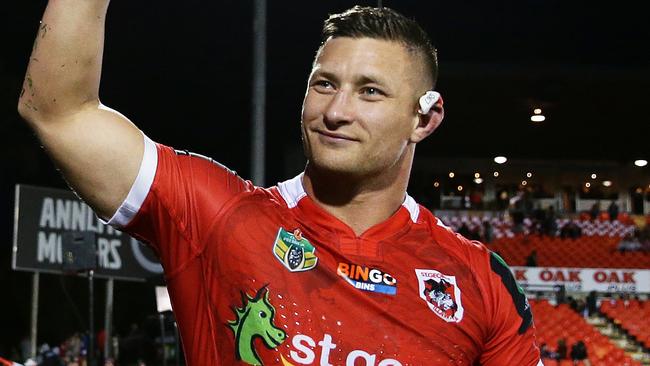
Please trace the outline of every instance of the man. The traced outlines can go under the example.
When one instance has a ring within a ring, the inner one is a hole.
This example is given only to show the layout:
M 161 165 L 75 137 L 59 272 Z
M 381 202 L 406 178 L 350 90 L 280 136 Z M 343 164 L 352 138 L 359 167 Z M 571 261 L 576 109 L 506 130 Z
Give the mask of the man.
M 19 108 L 76 192 L 110 223 L 151 244 L 161 258 L 188 365 L 449 365 L 540 365 L 529 305 L 504 262 L 480 244 L 456 235 L 405 193 L 416 144 L 433 132 L 443 119 L 442 99 L 432 92 L 438 71 L 435 52 L 420 26 L 391 10 L 356 7 L 325 21 L 323 41 L 314 61 L 302 109 L 302 135 L 308 163 L 303 174 L 268 189 L 256 187 L 210 159 L 153 143 L 122 115 L 98 102 L 98 90 L 107 0 L 57 0 L 48 5 L 28 70 Z M 62 63 L 70 67 L 61 74 L 58 69 Z

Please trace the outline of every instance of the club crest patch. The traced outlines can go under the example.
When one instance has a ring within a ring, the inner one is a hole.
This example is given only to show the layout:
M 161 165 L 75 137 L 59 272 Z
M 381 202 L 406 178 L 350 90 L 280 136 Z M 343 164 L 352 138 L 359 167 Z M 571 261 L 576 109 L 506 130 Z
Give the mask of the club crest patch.
M 301 231 L 297 228 L 293 233 L 287 232 L 284 228 L 280 228 L 276 237 L 273 250 L 275 256 L 289 271 L 293 272 L 306 271 L 312 269 L 316 266 L 318 259 L 315 254 L 315 247 L 306 239 L 302 235 Z
M 464 311 L 461 300 L 461 291 L 456 282 L 455 276 L 446 275 L 431 269 L 415 269 L 419 285 L 419 295 L 426 303 L 429 308 L 439 317 L 448 322 L 454 322 L 458 323 L 462 320 Z

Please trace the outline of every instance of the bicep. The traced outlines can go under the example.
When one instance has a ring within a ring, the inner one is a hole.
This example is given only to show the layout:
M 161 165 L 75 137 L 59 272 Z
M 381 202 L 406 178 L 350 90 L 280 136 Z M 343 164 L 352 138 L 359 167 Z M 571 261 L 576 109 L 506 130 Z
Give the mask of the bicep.
M 127 195 L 138 173 L 144 150 L 143 136 L 136 126 L 120 113 L 99 104 L 92 104 L 72 113 L 39 124 L 35 131 L 47 152 L 61 171 L 69 185 L 93 208 L 100 217 L 109 219 Z

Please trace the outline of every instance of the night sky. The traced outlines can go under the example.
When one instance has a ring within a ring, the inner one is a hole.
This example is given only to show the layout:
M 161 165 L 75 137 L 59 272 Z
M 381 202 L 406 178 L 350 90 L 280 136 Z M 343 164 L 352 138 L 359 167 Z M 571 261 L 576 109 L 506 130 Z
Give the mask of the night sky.
M 386 5 L 418 20 L 431 36 L 439 52 L 440 76 L 437 88 L 445 99 L 446 117 L 440 129 L 416 150 L 419 156 L 491 158 L 497 154 L 518 158 L 557 160 L 582 159 L 624 162 L 649 157 L 650 23 L 637 2 L 576 2 L 538 0 L 523 2 L 487 2 L 383 1 Z M 124 113 L 155 141 L 215 158 L 245 177 L 249 177 L 252 29 L 252 1 L 113 1 L 109 9 L 101 93 L 103 103 Z M 0 284 L 0 352 L 29 331 L 30 274 L 10 272 L 13 214 L 13 187 L 17 183 L 59 187 L 66 186 L 16 112 L 17 100 L 33 41 L 46 1 L 22 0 L 5 3 L 0 14 L 0 129 L 2 165 L 0 199 Z M 272 184 L 297 174 L 285 154 L 298 152 L 300 108 L 311 62 L 318 44 L 322 21 L 327 15 L 354 6 L 354 1 L 268 1 L 267 164 L 266 181 Z M 85 325 L 85 281 L 44 275 L 42 282 L 40 325 L 43 339 L 56 340 Z M 156 311 L 151 285 L 120 283 L 116 285 L 116 328 L 124 333 L 130 323 Z M 548 120 L 535 126 L 528 120 L 534 107 L 542 107 Z M 96 311 L 101 319 L 103 300 L 100 294 Z M 64 287 L 71 295 L 72 302 L 62 295 Z M 377 2 L 356 2 L 363 5 L 373 5 Z

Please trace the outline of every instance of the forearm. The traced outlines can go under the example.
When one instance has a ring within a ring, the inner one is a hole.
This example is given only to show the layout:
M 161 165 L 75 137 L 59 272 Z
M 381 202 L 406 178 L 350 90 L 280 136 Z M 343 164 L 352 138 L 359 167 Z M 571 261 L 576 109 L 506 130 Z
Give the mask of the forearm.
M 100 78 L 104 37 L 104 23 L 109 0 L 50 0 L 45 11 L 43 18 L 39 26 L 19 100 L 19 111 L 29 122 L 36 123 L 73 113 L 79 110 L 89 103 L 97 103 Z

